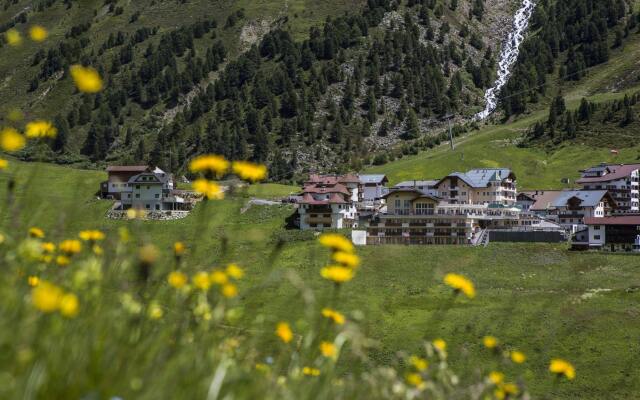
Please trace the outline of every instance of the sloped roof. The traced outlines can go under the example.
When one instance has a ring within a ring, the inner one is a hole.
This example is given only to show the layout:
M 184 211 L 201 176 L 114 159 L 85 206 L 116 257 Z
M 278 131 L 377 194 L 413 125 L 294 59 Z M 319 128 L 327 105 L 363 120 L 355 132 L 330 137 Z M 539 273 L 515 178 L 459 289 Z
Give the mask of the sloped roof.
M 302 193 L 316 193 L 320 194 L 333 193 L 340 193 L 346 195 L 350 195 L 349 191 L 343 184 L 335 183 L 337 184 L 323 186 L 319 185 L 310 184 L 303 187 Z
M 359 175 L 359 182 L 363 184 L 371 183 L 380 184 L 385 182 L 388 181 L 386 175 L 382 174 L 363 174 Z
M 473 169 L 464 173 L 460 172 L 455 172 L 441 179 L 438 183 L 442 182 L 445 178 L 456 177 L 466 182 L 470 186 L 476 188 L 482 188 L 487 187 L 490 181 L 502 180 L 511 176 L 516 177 L 511 170 L 507 168 L 486 168 L 484 169 Z
M 169 178 L 165 176 L 164 177 L 158 174 L 147 172 L 143 172 L 143 173 L 132 176 L 128 181 L 130 183 L 152 183 L 150 184 L 158 183 L 162 184 L 166 182 Z M 154 178 L 156 180 L 152 181 L 146 180 L 145 181 L 141 180 L 138 179 L 142 177 L 143 176 L 149 176 Z
M 606 182 L 619 179 L 624 178 L 631 175 L 632 171 L 640 168 L 640 164 L 623 164 L 619 165 L 609 165 L 605 166 L 595 167 L 593 168 L 604 168 L 610 172 L 598 177 L 584 177 L 577 180 L 576 183 L 580 184 L 600 182 Z M 582 171 L 585 172 L 591 172 L 592 169 Z
M 322 200 L 318 200 L 313 197 L 310 193 L 305 193 L 302 197 L 298 202 L 298 203 L 302 204 L 319 205 L 340 204 L 344 204 L 348 202 L 339 194 L 335 193 L 330 195 L 328 199 Z
M 403 181 L 393 186 L 396 187 L 407 187 L 426 186 L 434 186 L 440 181 L 438 180 L 412 180 L 410 181 Z
M 132 165 L 130 166 L 108 166 L 106 169 L 107 172 L 130 172 L 134 173 L 136 172 L 138 173 L 148 171 L 149 167 L 145 165 Z
M 381 197 L 386 199 L 386 198 L 394 194 L 401 193 L 410 193 L 414 194 L 416 198 L 424 195 L 424 193 L 417 189 L 413 188 L 401 188 L 397 189 L 393 189 L 389 190 L 390 191 Z
M 580 205 L 584 207 L 593 207 L 598 205 L 602 198 L 608 195 L 608 192 L 605 190 L 567 190 L 562 192 L 553 200 L 552 205 L 555 207 L 562 207 L 567 205 L 568 200 L 575 197 L 581 200 Z
M 584 218 L 584 224 L 587 225 L 640 225 L 640 215 L 634 215 L 632 216 L 623 216 L 601 217 L 588 217 Z

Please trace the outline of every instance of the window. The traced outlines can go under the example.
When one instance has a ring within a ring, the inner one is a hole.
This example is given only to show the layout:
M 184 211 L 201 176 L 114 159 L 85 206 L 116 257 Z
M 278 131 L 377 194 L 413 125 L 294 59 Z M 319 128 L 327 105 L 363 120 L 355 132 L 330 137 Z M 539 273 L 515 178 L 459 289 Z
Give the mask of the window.
M 159 198 L 161 196 L 159 194 L 155 194 L 155 198 Z
M 145 205 L 146 209 L 150 209 L 150 204 L 147 204 Z
M 402 208 L 401 207 L 401 201 L 402 200 L 396 199 L 394 204 L 396 209 Z
M 156 204 L 155 207 L 156 210 L 160 210 L 160 205 L 158 204 Z
M 596 225 L 594 226 L 594 230 L 600 230 L 600 226 Z
M 136 193 L 135 197 L 138 198 L 140 198 L 140 194 L 138 193 Z
M 140 189 L 140 185 L 136 185 L 136 189 Z
M 594 235 L 594 240 L 600 240 L 600 235 Z

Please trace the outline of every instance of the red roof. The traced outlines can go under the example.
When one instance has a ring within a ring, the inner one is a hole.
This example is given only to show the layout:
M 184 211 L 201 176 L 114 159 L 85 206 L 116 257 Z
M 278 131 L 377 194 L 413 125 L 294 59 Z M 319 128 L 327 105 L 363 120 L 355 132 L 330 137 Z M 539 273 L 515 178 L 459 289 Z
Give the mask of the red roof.
M 314 199 L 312 195 L 308 193 L 305 193 L 302 198 L 298 203 L 303 204 L 319 205 L 340 204 L 344 204 L 348 202 L 340 195 L 336 193 L 331 194 L 327 200 L 318 200 Z
M 108 166 L 106 169 L 107 172 L 133 172 L 138 173 L 148 171 L 149 167 L 145 165 L 136 165 L 134 166 Z
M 340 193 L 346 195 L 350 195 L 350 193 L 346 187 L 342 184 L 336 183 L 336 184 L 329 186 L 307 185 L 303 187 L 302 193 L 314 193 L 318 194 L 335 193 Z
M 640 164 L 624 164 L 620 165 L 607 165 L 607 167 L 611 172 L 602 176 L 598 177 L 587 177 L 578 179 L 575 183 L 582 184 L 587 183 L 602 182 L 606 182 L 624 178 L 630 176 L 633 170 L 640 169 Z
M 640 215 L 630 215 L 628 216 L 623 216 L 601 217 L 588 217 L 584 218 L 584 224 L 587 225 L 640 225 Z

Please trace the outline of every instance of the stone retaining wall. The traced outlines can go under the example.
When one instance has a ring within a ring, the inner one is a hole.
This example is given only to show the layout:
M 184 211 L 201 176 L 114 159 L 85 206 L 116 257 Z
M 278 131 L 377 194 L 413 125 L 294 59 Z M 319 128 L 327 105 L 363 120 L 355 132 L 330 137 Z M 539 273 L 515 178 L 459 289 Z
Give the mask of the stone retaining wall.
M 184 218 L 189 215 L 189 211 L 148 211 L 143 219 L 146 220 L 175 220 Z M 124 220 L 128 219 L 126 211 L 118 210 L 109 210 L 106 215 L 107 218 L 112 219 L 120 220 Z

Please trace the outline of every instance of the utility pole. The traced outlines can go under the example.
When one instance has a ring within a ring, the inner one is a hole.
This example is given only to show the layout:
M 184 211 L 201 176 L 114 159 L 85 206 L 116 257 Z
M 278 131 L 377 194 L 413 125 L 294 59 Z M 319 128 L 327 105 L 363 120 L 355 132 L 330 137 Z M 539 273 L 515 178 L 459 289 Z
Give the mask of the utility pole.
M 451 119 L 452 120 L 454 116 L 453 114 L 449 114 L 444 117 L 448 121 L 449 135 L 451 150 L 453 150 L 455 149 L 452 131 Z

